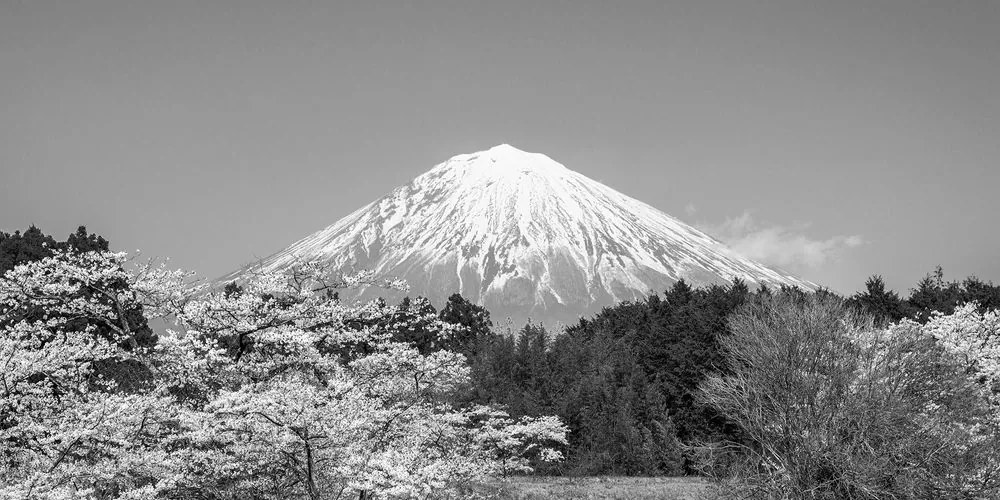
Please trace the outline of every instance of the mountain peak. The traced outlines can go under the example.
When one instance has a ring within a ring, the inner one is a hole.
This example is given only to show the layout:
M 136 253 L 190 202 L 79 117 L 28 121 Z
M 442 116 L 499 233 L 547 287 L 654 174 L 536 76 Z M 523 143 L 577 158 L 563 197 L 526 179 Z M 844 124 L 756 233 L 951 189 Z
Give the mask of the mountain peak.
M 504 143 L 484 151 L 455 156 L 365 207 L 256 264 L 257 269 L 280 272 L 302 261 L 319 261 L 343 272 L 370 270 L 383 277 L 406 279 L 413 295 L 423 295 L 438 304 L 457 291 L 470 300 L 485 305 L 498 318 L 574 321 L 580 314 L 595 313 L 603 306 L 644 297 L 648 292 L 664 290 L 681 278 L 694 285 L 731 282 L 738 278 L 751 284 L 786 285 L 814 288 L 811 283 L 777 271 L 740 256 L 715 239 L 669 215 L 569 169 L 544 154 L 526 152 Z
M 529 174 L 560 177 L 569 172 L 567 168 L 544 154 L 525 151 L 508 144 L 503 143 L 482 151 L 455 156 L 438 166 L 442 169 L 458 169 L 466 179 L 480 177 L 487 179 L 506 178 L 510 180 L 527 180 L 521 175 Z M 433 169 L 427 174 L 431 173 L 438 169 Z
M 518 154 L 522 155 L 533 154 L 522 150 L 511 145 L 507 143 L 502 143 L 488 149 L 487 152 L 491 154 L 497 155 L 512 154 Z

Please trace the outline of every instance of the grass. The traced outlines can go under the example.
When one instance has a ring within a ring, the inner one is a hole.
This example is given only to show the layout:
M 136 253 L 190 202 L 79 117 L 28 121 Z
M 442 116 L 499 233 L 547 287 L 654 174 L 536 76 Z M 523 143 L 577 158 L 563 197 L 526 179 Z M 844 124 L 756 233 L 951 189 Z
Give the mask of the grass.
M 580 499 L 606 500 L 617 499 L 626 500 L 696 500 L 706 487 L 706 483 L 698 478 L 672 477 L 517 477 L 499 481 L 491 486 L 495 493 L 490 497 L 507 500 Z

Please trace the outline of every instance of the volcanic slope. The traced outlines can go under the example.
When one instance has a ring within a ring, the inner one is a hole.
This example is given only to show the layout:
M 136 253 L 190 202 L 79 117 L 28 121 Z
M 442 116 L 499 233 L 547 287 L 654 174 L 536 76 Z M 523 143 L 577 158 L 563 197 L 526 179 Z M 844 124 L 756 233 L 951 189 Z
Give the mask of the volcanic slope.
M 543 154 L 526 152 L 505 144 L 479 152 L 455 156 L 363 208 L 224 279 L 233 279 L 250 269 L 280 271 L 304 261 L 319 261 L 342 273 L 371 270 L 381 277 L 406 279 L 412 296 L 423 295 L 440 307 L 449 295 L 456 292 L 489 308 L 496 322 L 500 319 L 573 322 L 581 314 L 590 314 L 619 301 L 641 298 L 652 291 L 662 291 L 682 278 L 692 285 L 731 282 L 737 278 L 753 285 L 817 287 L 812 283 L 744 258 L 707 234 L 647 204 L 627 196 L 567 168 Z

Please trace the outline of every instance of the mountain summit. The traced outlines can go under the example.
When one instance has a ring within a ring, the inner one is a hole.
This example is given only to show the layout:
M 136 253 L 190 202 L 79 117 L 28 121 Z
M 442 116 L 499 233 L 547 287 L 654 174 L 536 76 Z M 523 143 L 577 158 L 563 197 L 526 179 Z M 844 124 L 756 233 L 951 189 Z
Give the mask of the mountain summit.
M 283 270 L 299 262 L 319 260 L 345 272 L 370 269 L 379 276 L 404 278 L 410 285 L 410 295 L 423 295 L 439 306 L 453 292 L 486 306 L 496 318 L 575 321 L 577 315 L 597 312 L 601 307 L 665 289 L 681 278 L 692 284 L 726 283 L 738 278 L 750 284 L 789 285 L 814 289 L 814 284 L 777 271 L 740 256 L 715 239 L 661 211 L 564 167 L 544 154 L 530 153 L 505 144 L 479 152 L 455 156 L 361 209 L 251 266 L 265 271 Z M 239 278 L 240 271 L 226 278 Z

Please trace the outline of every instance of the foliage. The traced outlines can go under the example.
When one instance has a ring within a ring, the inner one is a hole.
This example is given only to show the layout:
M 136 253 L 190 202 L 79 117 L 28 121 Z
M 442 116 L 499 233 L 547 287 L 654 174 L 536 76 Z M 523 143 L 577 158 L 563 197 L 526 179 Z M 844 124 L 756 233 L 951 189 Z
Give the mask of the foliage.
M 469 370 L 463 355 L 446 350 L 422 353 L 412 345 L 393 340 L 394 331 L 407 330 L 398 309 L 377 303 L 345 304 L 336 299 L 335 289 L 378 284 L 369 274 L 329 281 L 321 268 L 305 264 L 288 276 L 260 275 L 239 286 L 211 293 L 192 286 L 189 275 L 147 265 L 129 273 L 124 255 L 105 252 L 59 253 L 15 267 L 0 279 L 2 386 L 0 397 L 0 473 L 5 479 L 0 495 L 24 498 L 335 498 L 345 495 L 424 497 L 486 476 L 531 470 L 533 464 L 560 458 L 553 446 L 565 442 L 565 428 L 555 417 L 517 418 L 483 405 L 455 406 L 452 393 L 468 382 Z M 139 306 L 149 315 L 177 317 L 178 330 L 170 330 L 152 347 L 122 341 L 134 337 L 136 326 L 124 316 Z M 140 364 L 149 374 L 139 391 L 123 391 L 93 368 L 107 358 Z M 462 327 L 435 320 L 424 325 L 446 339 Z M 89 325 L 81 330 L 65 326 L 79 318 Z M 101 286 L 108 283 L 124 284 L 115 294 Z M 41 320 L 21 312 L 26 310 L 44 310 Z M 112 333 L 96 335 L 99 326 Z
M 470 401 L 505 405 L 513 415 L 558 414 L 570 428 L 567 459 L 545 472 L 576 475 L 597 474 L 669 474 L 698 472 L 690 458 L 679 451 L 686 445 L 704 442 L 744 443 L 743 430 L 722 413 L 697 401 L 698 387 L 710 373 L 728 370 L 720 343 L 730 335 L 727 317 L 746 301 L 781 295 L 807 297 L 815 294 L 818 300 L 841 300 L 827 289 L 813 293 L 784 288 L 773 291 L 763 286 L 752 292 L 739 281 L 728 287 L 716 286 L 694 289 L 681 281 L 661 295 L 652 295 L 641 301 L 619 303 L 555 336 L 539 325 L 528 325 L 511 335 L 482 336 L 471 356 L 473 384 Z M 979 312 L 1000 308 L 1000 287 L 971 277 L 961 282 L 946 282 L 939 270 L 920 281 L 906 298 L 888 289 L 880 275 L 867 280 L 865 291 L 846 299 L 847 307 L 875 317 L 882 328 L 906 318 L 924 322 L 932 318 L 934 307 L 949 315 L 963 301 L 977 301 Z
M 483 307 L 475 304 L 466 299 L 462 295 L 455 293 L 450 296 L 439 314 L 440 320 L 444 322 L 463 326 L 458 335 L 453 336 L 445 347 L 447 349 L 468 354 L 474 354 L 475 347 L 480 340 L 490 335 L 492 327 L 489 311 Z
M 878 320 L 886 322 L 897 322 L 903 319 L 912 319 L 925 324 L 936 312 L 951 314 L 958 306 L 969 303 L 976 303 L 981 310 L 995 310 L 1000 308 L 1000 285 L 985 282 L 973 276 L 961 281 L 945 281 L 942 267 L 937 267 L 934 271 L 920 280 L 905 299 L 900 297 L 896 292 L 886 290 L 883 278 L 877 274 L 866 281 L 866 290 L 851 297 L 847 302 L 852 306 L 872 315 Z
M 93 321 L 85 315 L 69 316 L 58 327 L 60 331 L 85 332 L 108 339 L 116 338 L 126 350 L 151 347 L 157 340 L 149 326 L 141 304 L 137 302 L 122 303 L 116 299 L 119 294 L 130 294 L 128 276 L 115 273 L 106 273 L 99 279 L 92 279 L 88 282 L 76 280 L 83 285 L 76 290 L 77 297 L 62 297 L 67 300 L 74 298 L 97 302 L 109 307 L 121 308 L 115 325 L 109 325 L 102 321 Z M 81 255 L 90 252 L 108 252 L 109 242 L 102 237 L 87 232 L 85 227 L 81 226 L 64 241 L 60 242 L 45 234 L 33 225 L 23 233 L 17 231 L 12 235 L 0 232 L 0 275 L 20 265 L 32 263 L 59 254 Z M 97 375 L 114 380 L 122 388 L 138 389 L 147 373 L 134 362 L 111 358 L 95 362 L 92 367 Z M 58 315 L 59 311 L 28 301 L 23 301 L 9 307 L 18 309 L 5 311 L 6 317 L 28 322 L 38 321 Z M 122 331 L 127 331 L 128 335 L 122 336 Z
M 144 304 L 152 310 L 166 305 L 172 297 L 165 293 L 181 276 L 150 266 L 141 266 L 133 274 L 124 270 L 125 258 L 123 254 L 53 252 L 53 256 L 18 265 L 0 277 L 0 434 L 0 473 L 4 478 L 2 495 L 20 498 L 44 498 L 109 496 L 125 489 L 139 491 L 141 482 L 156 468 L 155 445 L 151 445 L 172 413 L 168 398 L 147 379 L 123 388 L 117 379 L 104 377 L 99 367 L 115 364 L 140 365 L 145 352 L 135 344 L 135 323 L 130 321 L 130 313 Z
M 979 383 L 984 395 L 992 405 L 996 418 L 1000 419 L 1000 311 L 994 310 L 983 312 L 979 310 L 978 304 L 973 302 L 959 307 L 951 314 L 935 313 L 924 327 L 925 331 L 938 341 L 939 345 L 949 352 L 958 357 Z
M 514 415 L 556 414 L 565 420 L 570 429 L 567 458 L 554 472 L 577 475 L 598 474 L 671 475 L 683 472 L 685 464 L 681 451 L 681 441 L 716 435 L 733 436 L 734 428 L 716 414 L 695 404 L 694 393 L 705 374 L 721 361 L 718 339 L 726 334 L 725 316 L 752 294 L 743 283 L 695 290 L 682 281 L 661 297 L 655 295 L 641 302 L 628 302 L 607 308 L 593 320 L 584 320 L 554 337 L 539 325 L 528 324 L 514 337 L 498 336 L 485 340 L 472 360 L 475 397 L 481 402 L 505 404 Z
M 869 278 L 866 282 L 866 288 L 864 292 L 859 292 L 849 299 L 848 303 L 857 309 L 871 315 L 881 321 L 888 322 L 896 322 L 905 318 L 913 316 L 912 307 L 908 302 L 900 298 L 895 291 L 887 290 L 882 276 L 876 275 Z
M 996 413 L 971 365 L 989 373 L 989 361 L 956 355 L 976 351 L 969 346 L 981 339 L 985 322 L 996 332 L 994 316 L 983 320 L 938 316 L 934 325 L 925 327 L 908 320 L 885 329 L 875 326 L 871 319 L 854 313 L 833 296 L 782 293 L 770 298 L 753 299 L 730 318 L 731 335 L 722 341 L 728 372 L 711 377 L 702 384 L 702 400 L 738 424 L 745 436 L 744 442 L 711 446 L 701 451 L 715 453 L 707 461 L 709 473 L 724 478 L 723 489 L 735 498 L 991 498 L 998 492 L 996 450 L 998 443 Z
M 422 296 L 389 307 L 383 300 L 354 305 L 339 301 L 339 290 L 361 285 L 399 288 L 401 283 L 377 281 L 370 273 L 333 279 L 323 269 L 305 262 L 286 276 L 262 275 L 209 292 L 192 285 L 191 276 L 150 265 L 136 265 L 82 227 L 62 243 L 33 228 L 0 239 L 0 453 L 5 495 L 21 498 L 243 498 L 327 498 L 355 494 L 371 497 L 459 494 L 462 486 L 485 476 L 534 470 L 557 474 L 677 475 L 696 471 L 692 453 L 712 454 L 710 473 L 733 474 L 731 485 L 754 486 L 750 490 L 865 498 L 880 495 L 973 496 L 995 483 L 996 459 L 986 451 L 1000 418 L 999 287 L 974 278 L 948 283 L 938 267 L 903 298 L 876 276 L 844 303 L 828 291 L 750 290 L 742 283 L 695 289 L 681 281 L 661 295 L 616 305 L 557 334 L 533 323 L 508 336 L 492 332 L 489 311 L 454 293 L 439 311 Z M 760 385 L 755 400 L 727 406 L 739 391 L 699 402 L 699 387 L 708 382 L 748 380 Z M 171 317 L 178 325 L 157 339 L 146 318 Z M 732 361 L 738 345 L 757 350 L 754 363 Z M 878 319 L 860 321 L 857 311 Z
M 32 226 L 23 232 L 15 231 L 12 235 L 0 231 L 0 275 L 12 269 L 18 265 L 39 260 L 43 258 L 52 256 L 54 251 L 68 251 L 76 253 L 95 251 L 109 251 L 109 242 L 102 237 L 88 232 L 85 226 L 79 226 L 76 232 L 69 235 L 64 242 L 58 242 L 50 236 L 44 234 L 38 227 Z

